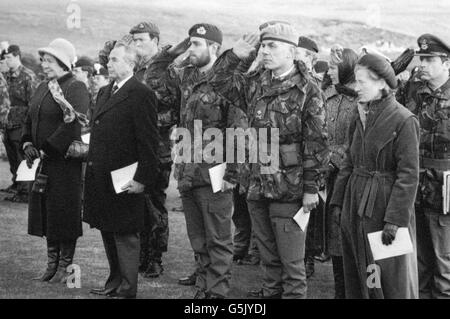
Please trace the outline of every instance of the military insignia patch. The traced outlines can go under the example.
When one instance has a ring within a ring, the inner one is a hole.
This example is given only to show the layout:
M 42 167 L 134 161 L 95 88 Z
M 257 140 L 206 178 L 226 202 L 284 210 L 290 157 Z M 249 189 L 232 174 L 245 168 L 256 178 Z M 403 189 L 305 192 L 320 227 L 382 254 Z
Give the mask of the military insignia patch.
M 206 33 L 206 29 L 202 26 L 200 27 L 196 30 L 197 33 L 201 35 L 205 35 Z
M 423 50 L 427 50 L 428 48 L 428 43 L 426 39 L 423 39 L 421 42 L 421 49 Z
M 139 30 L 140 29 L 144 29 L 144 25 L 142 23 L 138 25 Z

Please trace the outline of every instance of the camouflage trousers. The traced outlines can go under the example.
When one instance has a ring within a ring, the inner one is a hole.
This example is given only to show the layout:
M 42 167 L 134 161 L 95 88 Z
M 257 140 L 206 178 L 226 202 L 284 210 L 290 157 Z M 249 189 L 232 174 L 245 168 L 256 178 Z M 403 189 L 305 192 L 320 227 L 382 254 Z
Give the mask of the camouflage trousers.
M 140 262 L 141 266 L 148 264 L 150 262 L 162 263 L 162 254 L 167 251 L 168 245 L 169 230 L 168 217 L 168 212 L 165 206 L 166 195 L 165 191 L 168 187 L 171 169 L 171 164 L 167 163 L 166 165 L 162 165 L 160 171 L 157 181 L 153 190 L 145 194 L 146 200 L 145 229 L 141 234 L 140 239 L 141 243 Z

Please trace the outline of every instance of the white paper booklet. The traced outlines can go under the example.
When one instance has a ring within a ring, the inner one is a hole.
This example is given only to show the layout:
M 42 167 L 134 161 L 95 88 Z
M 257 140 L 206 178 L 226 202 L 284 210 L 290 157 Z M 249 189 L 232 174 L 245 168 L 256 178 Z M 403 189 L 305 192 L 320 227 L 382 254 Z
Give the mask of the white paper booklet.
M 137 162 L 130 165 L 117 170 L 112 171 L 111 174 L 112 179 L 115 191 L 118 194 L 125 191 L 121 189 L 121 188 L 133 179 L 136 172 L 138 163 Z
M 368 238 L 374 259 L 375 261 L 378 260 L 394 257 L 411 253 L 413 253 L 413 247 L 411 239 L 408 228 L 402 227 L 397 230 L 396 238 L 395 238 L 391 245 L 383 245 L 381 237 L 382 231 L 371 233 L 368 234 Z
M 91 133 L 88 133 L 81 135 L 82 142 L 86 144 L 89 144 L 90 142 L 90 137 Z
M 306 213 L 302 207 L 293 218 L 299 226 L 300 226 L 301 230 L 305 232 L 307 226 L 309 221 L 310 216 L 310 212 Z
M 28 167 L 25 160 L 23 160 L 20 164 L 18 168 L 17 173 L 16 181 L 34 181 L 35 179 L 37 169 L 40 162 L 40 158 L 36 158 L 33 163 L 32 168 L 28 168 Z
M 225 174 L 226 167 L 226 163 L 222 163 L 209 169 L 209 173 L 212 189 L 214 193 L 216 193 L 222 190 L 223 180 L 223 178 Z

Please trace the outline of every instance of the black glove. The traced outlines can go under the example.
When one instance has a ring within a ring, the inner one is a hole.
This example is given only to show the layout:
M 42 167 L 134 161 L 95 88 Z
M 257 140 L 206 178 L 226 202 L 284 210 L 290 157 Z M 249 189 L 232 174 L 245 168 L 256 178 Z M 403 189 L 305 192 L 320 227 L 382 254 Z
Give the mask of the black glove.
M 171 47 L 167 52 L 171 55 L 176 57 L 182 54 L 187 51 L 190 46 L 190 38 L 188 37 L 181 42 L 175 46 Z
M 40 154 L 38 150 L 32 145 L 28 145 L 24 150 L 25 160 L 26 158 L 26 163 L 29 168 L 31 168 L 35 159 L 40 157 Z
M 398 226 L 388 223 L 386 223 L 383 230 L 382 235 L 382 243 L 385 245 L 391 245 L 393 240 L 395 239 L 398 228 Z

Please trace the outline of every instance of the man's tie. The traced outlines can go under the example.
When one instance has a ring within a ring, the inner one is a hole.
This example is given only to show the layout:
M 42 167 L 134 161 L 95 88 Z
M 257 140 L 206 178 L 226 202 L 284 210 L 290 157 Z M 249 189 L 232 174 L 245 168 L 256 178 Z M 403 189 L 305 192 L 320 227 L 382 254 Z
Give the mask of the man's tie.
M 114 84 L 114 85 L 111 92 L 111 96 L 115 94 L 118 90 L 119 88 L 117 84 Z

